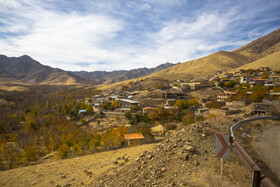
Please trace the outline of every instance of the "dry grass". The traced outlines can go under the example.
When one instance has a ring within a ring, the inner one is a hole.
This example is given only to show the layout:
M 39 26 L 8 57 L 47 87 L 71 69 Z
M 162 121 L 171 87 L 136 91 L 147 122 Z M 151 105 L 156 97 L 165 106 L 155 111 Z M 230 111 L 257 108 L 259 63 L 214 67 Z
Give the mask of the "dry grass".
M 236 69 L 251 69 L 249 68 L 256 69 L 262 67 L 270 67 L 271 69 L 278 70 L 280 69 L 280 51 L 279 51 L 272 54 L 255 61 L 245 65 L 238 68 Z
M 129 163 L 135 160 L 141 154 L 145 151 L 149 151 L 154 148 L 157 144 L 147 144 L 149 145 L 144 145 L 128 148 L 105 152 L 93 154 L 75 158 L 60 160 L 49 159 L 45 161 L 41 164 L 20 168 L 0 172 L 0 186 L 54 186 L 58 185 L 63 186 L 67 184 L 70 184 L 74 186 L 78 186 L 82 183 L 86 185 L 86 184 L 90 184 L 99 176 L 105 173 L 111 172 L 115 172 L 120 166 L 119 164 L 113 164 L 113 162 L 117 161 L 117 158 L 123 156 L 130 159 Z M 83 171 L 86 170 L 87 172 Z

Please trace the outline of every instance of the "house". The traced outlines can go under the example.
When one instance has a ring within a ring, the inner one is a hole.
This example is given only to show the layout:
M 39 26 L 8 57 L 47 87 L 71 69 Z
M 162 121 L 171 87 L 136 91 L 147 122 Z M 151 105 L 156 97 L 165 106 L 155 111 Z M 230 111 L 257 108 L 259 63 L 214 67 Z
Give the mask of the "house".
M 237 94 L 237 92 L 226 92 L 219 94 L 217 97 L 217 101 L 221 102 L 225 102 L 226 101 L 233 96 Z
M 260 70 L 263 71 L 270 71 L 272 70 L 268 67 L 261 67 Z
M 253 79 L 251 83 L 253 83 L 254 86 L 264 86 L 264 85 L 267 80 L 268 79 Z
M 156 108 L 152 107 L 147 107 L 143 108 L 143 114 L 148 114 L 148 113 L 156 110 Z
M 119 99 L 118 98 L 117 96 L 108 96 L 107 99 L 109 102 L 113 102 Z
M 136 101 L 135 101 L 128 99 L 119 99 L 119 107 L 122 108 L 131 108 L 133 106 L 137 106 L 140 104 Z
M 145 139 L 145 138 L 142 133 L 136 133 L 134 134 L 125 134 L 123 135 L 126 141 L 127 139 L 128 143 L 128 147 L 129 145 L 130 147 L 131 141 L 136 140 L 140 140 Z
M 254 76 L 250 75 L 244 75 L 240 77 L 240 84 L 244 83 L 248 83 L 252 81 L 253 78 L 254 80 Z
M 102 104 L 98 103 L 95 103 L 93 107 L 94 112 L 98 112 L 102 110 Z
M 119 108 L 115 111 L 123 113 L 130 112 L 132 110 L 129 108 Z

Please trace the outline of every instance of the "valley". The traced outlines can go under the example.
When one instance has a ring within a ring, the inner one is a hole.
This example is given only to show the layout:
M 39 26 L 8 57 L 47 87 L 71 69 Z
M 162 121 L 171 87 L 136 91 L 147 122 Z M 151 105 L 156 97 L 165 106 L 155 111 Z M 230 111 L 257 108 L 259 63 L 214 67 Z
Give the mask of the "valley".
M 215 133 L 228 134 L 229 126 L 240 120 L 263 116 L 280 116 L 280 70 L 279 55 L 280 29 L 233 51 L 220 51 L 198 59 L 176 64 L 167 63 L 153 68 L 141 68 L 128 71 L 98 72 L 71 72 L 43 65 L 28 56 L 14 57 L 0 56 L 0 182 L 1 186 L 143 186 L 247 186 L 251 184 L 252 174 L 248 171 L 235 152 L 230 152 L 230 158 L 224 161 L 224 174 L 220 175 L 220 160 L 215 157 Z M 276 121 L 265 121 L 256 128 L 241 128 L 238 136 L 246 149 L 257 161 L 261 162 L 260 154 L 263 158 L 263 152 L 258 152 L 255 143 L 242 137 L 243 130 L 256 141 L 264 142 L 263 135 L 256 135 L 264 127 L 277 125 Z M 264 173 L 277 183 L 278 180 L 269 169 L 273 164 L 269 163 L 264 168 Z

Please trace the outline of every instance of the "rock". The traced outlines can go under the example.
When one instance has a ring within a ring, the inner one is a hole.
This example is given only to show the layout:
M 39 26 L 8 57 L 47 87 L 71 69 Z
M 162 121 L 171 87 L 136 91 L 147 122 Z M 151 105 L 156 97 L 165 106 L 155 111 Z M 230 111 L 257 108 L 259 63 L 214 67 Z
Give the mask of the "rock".
M 126 157 L 125 162 L 129 162 L 129 159 L 127 158 Z
M 186 151 L 193 152 L 195 150 L 193 146 L 188 145 L 184 147 Z
M 88 170 L 83 170 L 83 172 L 87 175 L 92 175 L 92 172 L 86 171 Z
M 64 175 L 61 175 L 60 179 L 68 178 L 65 176 L 67 175 L 62 174 Z
M 116 165 L 120 163 L 118 161 L 115 161 L 112 163 Z
M 165 166 L 164 168 L 163 166 L 160 170 L 162 171 L 160 172 L 165 172 L 166 170 Z

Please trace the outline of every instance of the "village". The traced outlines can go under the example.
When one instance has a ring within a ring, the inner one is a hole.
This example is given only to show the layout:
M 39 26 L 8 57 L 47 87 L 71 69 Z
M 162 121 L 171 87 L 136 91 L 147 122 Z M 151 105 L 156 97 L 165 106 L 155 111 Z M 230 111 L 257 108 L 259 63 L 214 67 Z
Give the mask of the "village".
M 91 127 L 102 131 L 110 127 L 125 126 L 129 128 L 135 124 L 144 123 L 149 130 L 150 135 L 147 141 L 145 135 L 141 131 L 137 130 L 124 135 L 129 147 L 132 141 L 136 140 L 139 145 L 139 140 L 146 142 L 159 141 L 165 137 L 169 130 L 174 130 L 179 125 L 185 125 L 218 116 L 235 116 L 239 119 L 268 114 L 273 115 L 274 109 L 280 106 L 280 71 L 273 71 L 267 67 L 257 69 L 239 70 L 231 73 L 219 71 L 212 75 L 200 79 L 186 80 L 176 80 L 168 85 L 160 84 L 155 87 L 144 88 L 141 84 L 143 80 L 133 81 L 128 85 L 124 86 L 120 89 L 116 89 L 103 91 L 89 98 L 82 98 L 77 101 L 82 101 L 91 106 L 95 114 L 99 114 L 103 118 L 93 117 L 84 109 L 79 110 L 79 116 L 83 118 L 80 123 L 86 124 Z

